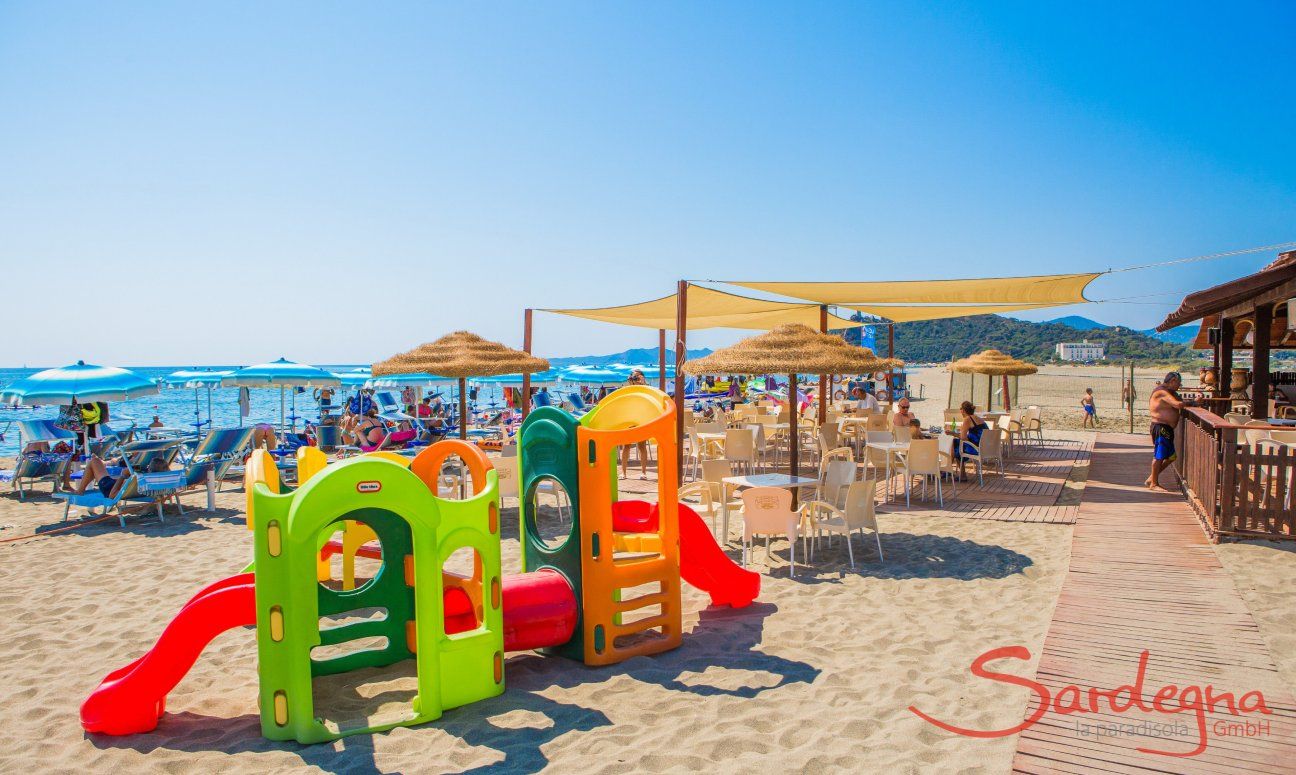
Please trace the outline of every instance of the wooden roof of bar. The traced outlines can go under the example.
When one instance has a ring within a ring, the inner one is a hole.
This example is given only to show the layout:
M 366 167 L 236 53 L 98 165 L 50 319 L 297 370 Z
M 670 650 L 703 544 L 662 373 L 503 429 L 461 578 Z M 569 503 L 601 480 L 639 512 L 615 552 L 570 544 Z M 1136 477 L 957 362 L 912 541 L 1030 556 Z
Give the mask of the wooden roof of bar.
M 1164 332 L 1171 328 L 1195 321 L 1211 315 L 1225 315 L 1235 318 L 1245 311 L 1233 309 L 1240 307 L 1254 308 L 1256 304 L 1275 303 L 1296 295 L 1296 250 L 1280 254 L 1276 260 L 1257 273 L 1233 280 L 1186 296 L 1178 309 L 1166 317 L 1156 330 Z

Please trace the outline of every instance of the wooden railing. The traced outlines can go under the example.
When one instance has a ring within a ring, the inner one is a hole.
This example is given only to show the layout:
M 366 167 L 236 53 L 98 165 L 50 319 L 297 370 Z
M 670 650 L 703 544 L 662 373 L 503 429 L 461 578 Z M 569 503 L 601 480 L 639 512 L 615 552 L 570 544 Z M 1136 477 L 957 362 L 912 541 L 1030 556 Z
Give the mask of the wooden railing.
M 1246 426 L 1235 425 L 1204 409 L 1188 408 L 1184 412 L 1176 433 L 1176 446 L 1179 452 L 1175 467 L 1190 499 L 1211 535 L 1296 539 L 1296 496 L 1293 492 L 1293 480 L 1296 476 L 1296 449 L 1286 446 L 1248 443 Z

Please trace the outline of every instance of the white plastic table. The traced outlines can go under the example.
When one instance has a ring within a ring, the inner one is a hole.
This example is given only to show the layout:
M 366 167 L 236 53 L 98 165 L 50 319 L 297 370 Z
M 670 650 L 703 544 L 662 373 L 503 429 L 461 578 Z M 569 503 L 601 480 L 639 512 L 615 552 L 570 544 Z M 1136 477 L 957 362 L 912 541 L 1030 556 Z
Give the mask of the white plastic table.
M 772 487 L 784 489 L 793 489 L 805 486 L 814 486 L 818 484 L 818 479 L 809 477 L 793 476 L 789 474 L 769 473 L 723 477 L 722 484 L 732 485 L 739 489 L 758 487 Z M 728 538 L 728 498 L 722 493 L 721 509 L 722 525 L 722 534 L 726 543 Z

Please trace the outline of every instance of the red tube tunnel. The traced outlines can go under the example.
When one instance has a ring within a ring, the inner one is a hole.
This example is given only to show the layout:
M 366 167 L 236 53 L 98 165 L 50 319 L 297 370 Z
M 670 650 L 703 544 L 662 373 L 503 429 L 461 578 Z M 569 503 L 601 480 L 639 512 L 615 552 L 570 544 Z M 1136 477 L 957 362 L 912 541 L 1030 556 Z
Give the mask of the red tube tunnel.
M 578 617 L 577 601 L 571 585 L 563 575 L 551 569 L 543 569 L 535 572 L 505 576 L 502 580 L 502 599 L 505 651 L 520 651 L 560 645 L 569 641 L 574 632 Z M 478 626 L 471 599 L 462 589 L 447 588 L 443 596 L 446 633 L 467 632 Z

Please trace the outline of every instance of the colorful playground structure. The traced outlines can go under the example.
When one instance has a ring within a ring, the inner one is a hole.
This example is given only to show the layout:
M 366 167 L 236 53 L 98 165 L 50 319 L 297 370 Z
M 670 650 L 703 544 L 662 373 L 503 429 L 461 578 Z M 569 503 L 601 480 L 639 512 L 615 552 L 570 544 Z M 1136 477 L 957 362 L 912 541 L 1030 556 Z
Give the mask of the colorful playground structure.
M 759 577 L 729 561 L 699 515 L 675 499 L 678 448 L 673 403 L 664 392 L 633 385 L 611 393 L 581 419 L 549 406 L 531 412 L 519 433 L 521 536 L 526 572 L 504 577 L 501 567 L 498 472 L 478 446 L 456 440 L 440 441 L 411 458 L 381 451 L 332 464 L 314 447 L 299 450 L 297 489 L 281 485 L 275 464 L 263 450 L 253 454 L 246 469 L 247 517 L 254 536 L 255 562 L 244 572 L 216 582 L 194 596 L 164 630 L 154 647 L 137 660 L 108 675 L 80 707 L 85 731 L 119 736 L 153 730 L 165 711 L 166 698 L 214 636 L 234 627 L 256 626 L 262 733 L 269 739 L 312 743 L 436 720 L 444 711 L 501 694 L 505 688 L 505 652 L 534 649 L 600 666 L 672 649 L 682 643 L 680 578 L 709 593 L 714 605 L 746 606 L 759 594 Z M 400 717 L 341 722 L 325 721 L 316 714 L 312 679 L 368 667 L 380 667 L 414 659 L 418 694 Z M 618 499 L 616 469 L 620 449 L 653 441 L 658 453 L 658 503 Z M 533 494 L 547 482 L 557 482 L 570 498 L 570 533 L 558 544 L 541 537 Z M 460 500 L 440 497 L 448 462 L 457 455 L 468 474 L 473 492 Z M 472 571 L 466 575 L 445 569 L 450 557 L 465 548 L 473 551 Z M 361 639 L 382 644 L 329 657 L 316 653 Z M 381 562 L 374 576 L 356 585 L 355 558 Z M 330 585 L 332 557 L 341 554 L 341 579 Z M 364 610 L 381 615 L 346 616 Z

